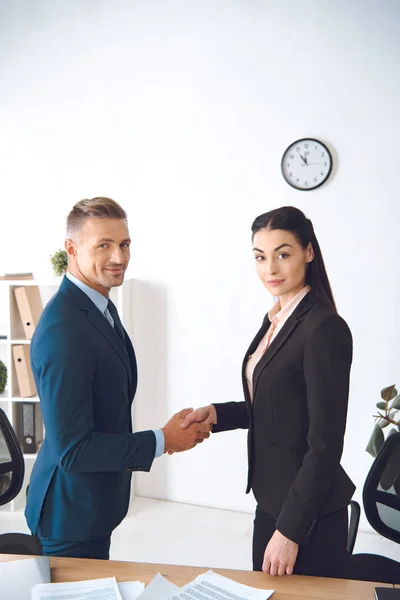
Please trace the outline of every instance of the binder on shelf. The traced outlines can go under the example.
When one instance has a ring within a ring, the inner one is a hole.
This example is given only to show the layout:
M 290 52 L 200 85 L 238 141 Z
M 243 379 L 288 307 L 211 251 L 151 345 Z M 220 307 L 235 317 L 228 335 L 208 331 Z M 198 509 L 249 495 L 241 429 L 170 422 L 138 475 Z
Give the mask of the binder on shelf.
M 38 449 L 38 435 L 40 438 L 40 433 L 39 404 L 34 402 L 16 402 L 17 416 L 17 434 L 22 450 L 24 454 L 35 454 Z
M 38 286 L 27 286 L 23 287 L 18 287 L 14 289 L 14 292 L 17 304 L 24 330 L 27 339 L 32 339 L 33 334 L 43 309 L 39 288 Z
M 30 349 L 29 345 L 23 344 L 25 345 L 16 345 L 12 346 L 13 358 L 18 385 L 21 397 L 33 397 L 37 392 L 30 364 L 30 356 L 29 358 Z

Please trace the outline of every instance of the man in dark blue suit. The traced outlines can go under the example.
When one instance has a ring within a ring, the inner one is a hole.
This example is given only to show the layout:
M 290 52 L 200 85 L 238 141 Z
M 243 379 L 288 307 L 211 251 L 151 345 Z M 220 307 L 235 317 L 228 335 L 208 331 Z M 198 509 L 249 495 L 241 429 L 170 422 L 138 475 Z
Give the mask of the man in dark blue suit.
M 132 344 L 122 325 L 115 306 L 108 297 L 111 288 L 122 284 L 130 256 L 130 241 L 125 211 L 113 200 L 105 198 L 78 201 L 68 216 L 65 248 L 68 254 L 68 271 L 58 291 L 45 308 L 32 340 L 31 349 L 31 362 L 41 405 L 45 428 L 45 437 L 32 472 L 25 513 L 29 529 L 40 538 L 45 555 L 108 559 L 111 534 L 126 515 L 129 505 L 132 470 L 149 471 L 155 458 L 167 452 L 188 450 L 209 436 L 209 425 L 197 424 L 188 430 L 181 428 L 182 419 L 190 410 L 178 412 L 162 429 L 132 433 L 131 406 L 137 385 L 136 361 Z

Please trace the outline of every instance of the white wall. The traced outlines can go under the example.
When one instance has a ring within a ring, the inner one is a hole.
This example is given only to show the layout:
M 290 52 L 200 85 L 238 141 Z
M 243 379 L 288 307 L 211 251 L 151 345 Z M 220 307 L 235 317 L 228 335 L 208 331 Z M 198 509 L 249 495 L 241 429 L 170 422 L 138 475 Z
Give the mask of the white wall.
M 40 2 L 3 0 L 0 5 L 0 212 L 1 234 L 0 271 L 32 270 L 39 276 L 49 272 L 49 255 L 62 245 L 64 219 L 72 204 L 80 198 L 109 194 L 128 209 L 133 246 L 130 276 L 135 278 L 135 341 L 139 360 L 140 384 L 136 409 L 136 428 L 162 426 L 169 415 L 186 406 L 241 399 L 240 367 L 242 356 L 271 302 L 256 278 L 250 250 L 250 224 L 256 215 L 283 204 L 297 205 L 314 221 L 340 311 L 353 330 L 355 351 L 344 465 L 358 486 L 358 498 L 372 459 L 364 451 L 373 423 L 372 416 L 381 387 L 400 381 L 398 353 L 400 245 L 398 239 L 400 205 L 398 197 L 400 112 L 399 44 L 400 4 L 395 0 L 248 1 L 73 1 L 47 0 Z M 192 452 L 156 460 L 152 473 L 137 475 L 137 494 L 245 511 L 253 510 L 254 499 L 244 496 L 246 467 L 245 432 L 218 435 Z M 291 189 L 280 175 L 280 157 L 287 144 L 302 136 L 320 137 L 332 148 L 336 167 L 329 183 L 308 194 Z

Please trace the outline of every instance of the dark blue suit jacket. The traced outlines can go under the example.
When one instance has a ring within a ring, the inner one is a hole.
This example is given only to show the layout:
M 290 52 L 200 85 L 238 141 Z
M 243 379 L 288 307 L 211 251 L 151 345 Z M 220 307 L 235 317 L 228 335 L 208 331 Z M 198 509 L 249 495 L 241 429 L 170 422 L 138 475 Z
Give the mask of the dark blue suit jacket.
M 45 308 L 34 334 L 31 345 L 31 361 L 45 426 L 45 437 L 32 471 L 25 514 L 29 528 L 35 535 L 40 519 L 40 530 L 43 537 L 69 541 L 86 541 L 110 536 L 113 529 L 122 521 L 128 510 L 132 470 L 149 471 L 155 455 L 156 441 L 152 430 L 132 434 L 131 406 L 137 385 L 137 370 L 133 347 L 125 331 L 125 344 L 88 296 L 65 277 L 59 290 Z

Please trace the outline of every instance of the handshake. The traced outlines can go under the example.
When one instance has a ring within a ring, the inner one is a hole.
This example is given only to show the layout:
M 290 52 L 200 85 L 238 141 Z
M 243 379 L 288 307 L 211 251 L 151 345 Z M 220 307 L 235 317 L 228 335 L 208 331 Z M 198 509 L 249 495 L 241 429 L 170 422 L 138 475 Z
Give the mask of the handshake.
M 209 437 L 212 425 L 217 423 L 217 416 L 215 407 L 212 404 L 195 410 L 191 409 L 184 409 L 174 415 L 162 429 L 165 440 L 165 445 L 164 452 L 171 454 L 178 452 L 189 450 Z

